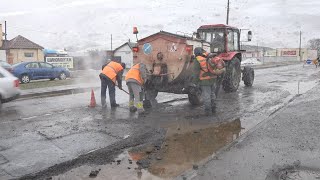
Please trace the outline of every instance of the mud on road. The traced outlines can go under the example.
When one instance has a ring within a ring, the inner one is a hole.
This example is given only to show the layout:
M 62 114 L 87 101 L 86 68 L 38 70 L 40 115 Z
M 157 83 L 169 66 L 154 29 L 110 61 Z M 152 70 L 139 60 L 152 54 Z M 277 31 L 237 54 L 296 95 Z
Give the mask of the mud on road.
M 305 70 L 299 65 L 283 67 L 271 69 L 264 69 L 256 71 L 256 81 L 252 89 L 241 86 L 237 93 L 227 93 L 221 92 L 217 100 L 218 108 L 216 114 L 212 117 L 205 117 L 201 107 L 192 107 L 184 97 L 164 102 L 161 98 L 172 95 L 164 95 L 158 99 L 159 103 L 143 118 L 129 113 L 127 107 L 121 107 L 112 112 L 99 109 L 93 109 L 78 107 L 61 114 L 61 119 L 57 120 L 58 116 L 47 117 L 45 123 L 49 119 L 56 123 L 42 130 L 42 134 L 53 140 L 63 136 L 64 129 L 69 134 L 74 134 L 88 132 L 102 132 L 114 138 L 115 141 L 105 145 L 97 150 L 79 152 L 80 156 L 73 157 L 44 170 L 40 169 L 20 179 L 89 179 L 93 176 L 97 179 L 149 179 L 171 179 L 189 169 L 197 169 L 199 164 L 211 158 L 218 151 L 235 140 L 243 134 L 249 132 L 271 115 L 288 104 L 296 97 L 306 92 L 317 84 L 318 73 L 315 69 Z M 81 148 L 86 142 L 82 142 L 75 147 Z M 297 89 L 298 81 L 300 85 L 299 93 Z M 103 138 L 96 142 L 103 142 Z M 56 126 L 58 121 L 61 126 Z M 72 141 L 66 141 L 72 145 Z M 35 127 L 34 131 L 39 130 Z

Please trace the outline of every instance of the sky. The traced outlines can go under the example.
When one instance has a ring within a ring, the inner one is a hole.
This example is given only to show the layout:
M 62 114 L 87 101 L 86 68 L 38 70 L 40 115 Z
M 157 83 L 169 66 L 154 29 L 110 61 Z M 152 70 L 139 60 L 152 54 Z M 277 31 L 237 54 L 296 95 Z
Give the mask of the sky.
M 196 31 L 199 26 L 206 24 L 216 24 L 225 23 L 226 19 L 226 10 L 227 0 L 150 0 L 37 0 L 1 0 L 0 13 L 0 24 L 7 20 L 8 39 L 12 39 L 19 34 L 37 43 L 46 48 L 61 49 L 65 48 L 73 51 L 96 49 L 111 49 L 110 36 L 112 33 L 113 39 L 113 49 L 118 46 L 124 43 L 130 39 L 132 42 L 136 40 L 132 33 L 132 27 L 137 26 L 139 30 L 139 39 L 162 30 L 168 31 L 174 33 L 180 32 L 189 33 Z M 247 44 L 253 45 L 266 46 L 277 48 L 297 48 L 299 45 L 299 31 L 302 31 L 302 45 L 306 46 L 309 39 L 316 38 L 320 38 L 318 32 L 320 28 L 320 0 L 230 0 L 230 16 L 229 25 L 252 30 L 253 34 L 253 41 Z

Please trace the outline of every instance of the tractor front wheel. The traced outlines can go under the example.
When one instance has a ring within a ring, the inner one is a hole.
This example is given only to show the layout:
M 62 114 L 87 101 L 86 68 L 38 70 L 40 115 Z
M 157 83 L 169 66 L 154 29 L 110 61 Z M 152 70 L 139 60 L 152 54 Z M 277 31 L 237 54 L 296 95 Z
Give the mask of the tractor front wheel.
M 244 67 L 243 72 L 243 76 L 242 78 L 244 82 L 245 86 L 250 87 L 253 85 L 254 79 L 254 69 L 250 67 Z

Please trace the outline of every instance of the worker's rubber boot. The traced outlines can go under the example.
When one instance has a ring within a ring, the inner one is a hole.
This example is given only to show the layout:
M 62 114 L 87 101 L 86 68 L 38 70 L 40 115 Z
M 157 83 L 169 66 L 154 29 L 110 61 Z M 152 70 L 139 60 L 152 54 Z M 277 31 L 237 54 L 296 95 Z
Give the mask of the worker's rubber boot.
M 101 98 L 101 102 L 102 108 L 107 108 L 107 106 L 105 98 Z
M 143 107 L 143 103 L 142 102 L 138 102 L 137 105 L 138 115 L 145 115 L 146 113 Z
M 111 108 L 115 108 L 120 106 L 120 105 L 116 103 L 112 103 L 114 104 L 111 104 Z
M 211 109 L 212 113 L 216 113 L 216 104 L 212 98 L 211 103 Z

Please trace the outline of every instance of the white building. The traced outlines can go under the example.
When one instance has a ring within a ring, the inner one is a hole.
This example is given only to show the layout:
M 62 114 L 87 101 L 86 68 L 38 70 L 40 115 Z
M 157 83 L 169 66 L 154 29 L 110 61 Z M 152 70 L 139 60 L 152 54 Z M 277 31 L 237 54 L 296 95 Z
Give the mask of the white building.
M 6 58 L 6 51 L 4 50 L 0 50 L 0 61 L 7 61 Z
M 133 65 L 133 54 L 132 49 L 135 45 L 135 43 L 127 42 L 125 43 L 114 50 L 114 57 L 117 57 L 121 58 L 121 62 L 125 63 L 126 64 L 126 68 L 131 68 Z

